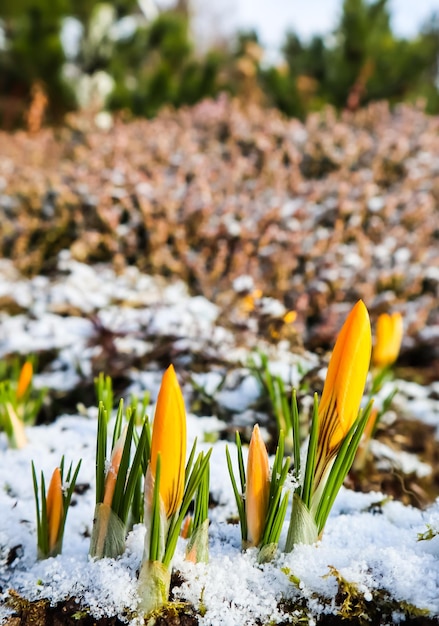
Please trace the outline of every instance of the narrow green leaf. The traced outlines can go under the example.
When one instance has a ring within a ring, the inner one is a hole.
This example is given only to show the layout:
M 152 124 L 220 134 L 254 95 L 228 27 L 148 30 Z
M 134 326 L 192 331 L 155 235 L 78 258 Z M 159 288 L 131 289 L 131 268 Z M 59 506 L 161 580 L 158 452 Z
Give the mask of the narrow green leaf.
M 136 451 L 129 472 L 128 479 L 126 482 L 121 505 L 119 508 L 119 517 L 125 524 L 127 521 L 128 515 L 133 497 L 135 492 L 135 488 L 142 476 L 142 460 L 147 440 L 147 427 L 145 423 L 136 447 Z M 133 413 L 133 422 L 136 416 Z
M 96 503 L 103 502 L 105 483 L 105 471 L 107 447 L 107 415 L 102 400 L 99 404 L 98 416 L 97 435 L 96 464 Z
M 273 523 L 267 543 L 271 543 L 278 544 L 280 536 L 282 529 L 283 523 L 285 519 L 288 503 L 289 498 L 289 494 L 285 493 L 280 504 L 278 509 L 277 514 L 274 519 Z
M 42 531 L 41 536 L 41 550 L 43 555 L 47 555 L 49 552 L 49 532 L 47 514 L 46 487 L 43 472 L 41 472 L 41 505 L 42 503 L 41 512 L 41 527 Z
M 122 432 L 123 420 L 123 414 L 124 402 L 121 397 L 119 404 L 114 427 L 113 432 L 111 448 L 113 450 L 117 441 L 120 437 Z
M 194 460 L 197 442 L 197 438 L 195 438 L 185 469 L 185 485 L 187 484 L 192 468 L 193 460 Z
M 306 507 L 309 508 L 311 499 L 314 479 L 314 473 L 316 460 L 316 456 L 318 437 L 318 399 L 317 394 L 314 394 L 314 400 L 313 413 L 311 423 L 311 427 L 306 463 L 304 481 L 302 491 L 302 500 Z
M 270 488 L 270 492 L 269 503 L 264 528 L 263 536 L 261 542 L 261 546 L 275 543 L 276 529 L 283 524 L 285 513 L 279 505 L 290 462 L 290 458 L 287 457 L 283 465 L 277 468 L 273 467 Z M 283 450 L 278 445 L 278 452 Z M 278 459 L 282 460 L 280 454 Z M 287 498 L 288 501 L 288 493 Z
M 210 476 L 209 465 L 204 473 L 196 492 L 193 519 L 193 530 L 198 529 L 208 517 L 209 497 L 209 488 Z
M 190 477 L 187 484 L 180 509 L 177 516 L 171 521 L 166 540 L 165 554 L 162 561 L 167 567 L 171 563 L 175 550 L 182 523 L 185 517 L 196 490 L 202 479 L 204 472 L 206 472 L 209 465 L 212 449 L 210 449 L 206 455 L 199 454 Z
M 75 487 L 78 474 L 81 466 L 82 458 L 78 463 L 72 476 L 71 477 L 72 468 L 73 464 L 71 463 L 66 477 L 66 481 L 69 485 L 65 494 L 63 491 L 63 514 L 59 534 L 59 538 L 62 544 L 63 539 L 66 520 L 71 500 Z M 64 469 L 64 457 L 63 455 L 60 466 L 61 476 L 62 483 L 64 484 L 64 479 L 63 475 Z
M 241 486 L 241 491 L 244 495 L 246 487 L 246 476 L 243 458 L 242 445 L 239 433 L 236 430 L 235 436 L 235 440 L 237 448 L 238 467 L 239 471 L 240 480 Z
M 154 481 L 154 485 L 151 515 L 150 548 L 149 557 L 149 561 L 158 561 L 160 556 L 160 532 L 161 528 L 160 511 L 161 504 L 160 499 L 160 486 L 161 462 L 160 453 L 157 454 L 156 469 L 156 473 Z
M 239 516 L 242 540 L 244 542 L 247 538 L 247 529 L 245 509 L 245 504 L 243 498 L 243 494 L 239 492 L 233 471 L 233 468 L 229 451 L 226 445 L 226 457 L 229 474 L 231 481 L 234 494 Z
M 365 411 L 361 411 L 351 428 L 344 439 L 331 469 L 318 505 L 315 518 L 320 533 L 323 530 L 328 516 L 338 493 L 351 467 L 372 407 L 371 401 Z
M 124 493 L 130 464 L 131 446 L 133 437 L 134 423 L 135 416 L 133 414 L 129 420 L 123 449 L 122 456 L 117 475 L 115 488 L 112 503 L 112 510 L 120 517 L 123 512 L 124 506 Z
M 37 544 L 40 548 L 42 533 L 41 519 L 40 510 L 40 506 L 38 490 L 38 485 L 35 467 L 33 460 L 31 463 L 32 469 L 32 473 L 34 493 L 35 497 L 36 509 L 37 531 Z
M 293 441 L 293 450 L 294 472 L 295 477 L 298 482 L 300 475 L 300 422 L 298 406 L 297 401 L 297 396 L 296 389 L 293 389 L 292 395 L 291 406 L 292 421 Z

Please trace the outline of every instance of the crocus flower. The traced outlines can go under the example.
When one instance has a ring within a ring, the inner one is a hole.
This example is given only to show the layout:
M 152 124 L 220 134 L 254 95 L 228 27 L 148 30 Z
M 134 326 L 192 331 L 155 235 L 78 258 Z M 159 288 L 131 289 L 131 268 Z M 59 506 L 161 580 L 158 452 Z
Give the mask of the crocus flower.
M 17 389 L 16 394 L 17 400 L 19 400 L 23 397 L 27 390 L 31 382 L 33 374 L 33 367 L 31 361 L 26 361 L 23 365 L 20 372 L 17 385 Z
M 319 426 L 314 490 L 316 489 L 329 464 L 338 451 L 344 438 L 357 418 L 369 368 L 371 355 L 371 332 L 369 316 L 364 304 L 360 299 L 354 307 L 348 316 L 338 336 L 329 364 L 318 412 L 318 422 Z
M 161 462 L 160 489 L 160 495 L 167 518 L 171 517 L 179 508 L 184 494 L 186 445 L 186 416 L 183 397 L 173 366 L 171 364 L 164 373 L 157 401 L 153 426 L 151 442 L 150 470 L 154 478 L 155 474 L 158 454 L 160 454 Z
M 259 545 L 263 535 L 267 512 L 269 497 L 270 482 L 269 481 L 269 463 L 267 451 L 259 430 L 259 426 L 255 425 L 253 431 L 249 447 L 247 467 L 246 490 L 245 500 L 246 506 L 247 533 L 249 545 L 254 546 Z
M 56 547 L 58 540 L 63 517 L 63 502 L 62 481 L 60 469 L 57 467 L 53 472 L 48 491 L 46 503 L 47 509 L 47 517 L 49 537 L 49 552 L 52 553 Z
M 396 312 L 391 315 L 384 313 L 378 317 L 376 327 L 376 336 L 372 359 L 374 365 L 381 368 L 391 365 L 397 359 L 401 345 L 403 333 L 403 320 L 400 313 Z

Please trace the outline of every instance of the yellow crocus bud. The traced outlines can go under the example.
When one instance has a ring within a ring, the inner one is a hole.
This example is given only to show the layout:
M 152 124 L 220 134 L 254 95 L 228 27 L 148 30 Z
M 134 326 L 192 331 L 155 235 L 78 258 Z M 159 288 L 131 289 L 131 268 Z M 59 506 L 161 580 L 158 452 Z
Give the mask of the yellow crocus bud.
M 246 488 L 245 498 L 246 506 L 247 534 L 248 541 L 250 546 L 258 546 L 263 536 L 268 506 L 270 485 L 269 478 L 269 464 L 267 450 L 260 433 L 259 426 L 255 424 L 250 442 L 247 465 Z
M 31 361 L 26 361 L 23 365 L 20 372 L 17 385 L 16 397 L 18 401 L 23 397 L 27 390 L 31 382 L 33 375 L 33 367 Z
M 153 477 L 155 477 L 157 459 L 159 452 L 161 461 L 160 486 L 160 494 L 167 518 L 171 517 L 179 508 L 184 494 L 186 443 L 186 415 L 182 393 L 173 367 L 171 364 L 164 374 L 157 401 L 153 424 L 151 444 L 150 469 Z
M 328 370 L 318 410 L 318 422 L 319 426 L 315 477 L 314 488 L 316 488 L 330 462 L 339 449 L 342 441 L 349 431 L 358 414 L 370 364 L 372 339 L 369 315 L 364 303 L 360 299 L 348 316 L 339 334 L 329 363 Z
M 61 474 L 60 470 L 57 466 L 54 471 L 51 478 L 46 500 L 48 528 L 49 534 L 49 553 L 53 552 L 58 542 L 63 515 L 63 498 Z
M 400 350 L 403 334 L 403 321 L 402 316 L 398 311 L 390 315 L 386 313 L 382 314 L 377 318 L 375 343 L 372 358 L 373 365 L 377 367 L 382 368 L 392 364 L 397 358 Z

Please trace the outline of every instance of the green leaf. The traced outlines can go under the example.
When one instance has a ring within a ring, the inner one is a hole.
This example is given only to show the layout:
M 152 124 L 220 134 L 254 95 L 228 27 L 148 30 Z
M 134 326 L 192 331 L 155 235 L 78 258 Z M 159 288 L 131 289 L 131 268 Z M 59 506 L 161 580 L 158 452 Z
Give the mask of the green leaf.
M 113 450 L 117 441 L 120 437 L 122 432 L 123 418 L 123 414 L 124 402 L 121 397 L 119 404 L 114 427 L 113 432 L 111 448 Z M 108 420 L 108 415 L 107 418 Z
M 140 437 L 137 443 L 136 450 L 129 472 L 128 479 L 126 482 L 121 505 L 119 508 L 119 516 L 124 523 L 127 523 L 128 514 L 133 498 L 135 492 L 135 488 L 142 476 L 142 460 L 144 455 L 144 451 L 147 444 L 148 430 L 147 424 L 145 423 L 142 429 Z M 133 413 L 133 421 L 135 417 Z
M 311 423 L 311 429 L 308 447 L 304 480 L 301 496 L 304 504 L 309 508 L 311 499 L 314 479 L 314 473 L 316 460 L 316 456 L 318 437 L 318 398 L 316 393 L 314 399 L 313 413 Z
M 293 441 L 293 450 L 294 470 L 294 474 L 297 481 L 299 480 L 300 472 L 300 421 L 298 408 L 297 401 L 297 394 L 295 389 L 293 389 L 291 404 L 292 421 Z
M 291 552 L 295 544 L 312 544 L 316 542 L 318 538 L 318 529 L 313 516 L 298 494 L 296 492 L 293 496 L 293 502 L 292 511 L 285 548 L 285 552 Z
M 204 474 L 208 469 L 212 449 L 210 449 L 207 454 L 200 453 L 198 456 L 186 485 L 182 503 L 179 510 L 178 515 L 174 515 L 170 522 L 169 528 L 166 540 L 165 551 L 164 557 L 162 561 L 165 565 L 169 566 L 173 557 L 181 527 L 191 502 L 194 496 L 195 492 L 203 478 Z
M 100 372 L 98 377 L 94 379 L 95 389 L 97 400 L 98 406 L 101 402 L 104 406 L 106 413 L 107 419 L 108 421 L 111 417 L 113 406 L 113 397 L 112 380 L 110 376 L 105 376 L 103 372 Z
M 242 494 L 244 494 L 246 489 L 246 474 L 244 465 L 242 449 L 242 445 L 239 433 L 236 430 L 235 436 L 235 440 L 237 448 L 237 453 L 238 465 Z
M 130 463 L 131 446 L 133 437 L 134 423 L 135 416 L 132 414 L 127 427 L 122 456 L 117 475 L 115 488 L 112 503 L 112 508 L 118 516 L 122 519 L 122 515 L 126 516 L 128 512 L 129 506 L 125 507 L 124 504 L 124 495 Z
M 154 484 L 150 523 L 151 523 L 150 538 L 149 561 L 160 561 L 161 529 L 161 511 L 160 486 L 161 462 L 160 453 L 157 454 L 156 473 L 154 480 Z
M 319 533 L 323 530 L 328 516 L 338 493 L 352 465 L 365 427 L 369 418 L 372 407 L 372 402 L 369 402 L 365 410 L 360 412 L 354 423 L 344 439 L 332 466 L 317 505 L 315 518 L 318 528 Z
M 107 448 L 107 416 L 103 402 L 99 402 L 98 415 L 97 436 L 96 453 L 96 503 L 102 502 L 104 497 L 105 481 L 106 471 L 105 471 Z
M 64 533 L 65 526 L 67 515 L 71 500 L 76 484 L 77 477 L 82 463 L 82 459 L 78 462 L 72 477 L 71 475 L 73 464 L 71 463 L 66 477 L 66 481 L 69 485 L 66 493 L 63 493 L 63 516 L 61 525 L 60 530 L 59 538 L 62 544 Z M 63 456 L 60 464 L 61 476 L 62 483 L 64 483 L 64 479 L 63 475 L 64 469 L 64 456 Z
M 122 521 L 109 505 L 102 503 L 98 503 L 95 508 L 93 527 L 91 536 L 89 553 L 92 558 L 115 558 L 121 555 L 125 548 L 125 538 L 126 532 L 125 525 Z
M 192 526 L 194 532 L 208 519 L 209 497 L 209 489 L 210 477 L 209 466 L 208 466 L 198 486 L 195 497 L 194 513 L 193 517 Z
M 243 494 L 238 491 L 236 480 L 233 472 L 233 468 L 229 450 L 227 445 L 226 447 L 226 457 L 228 470 L 231 481 L 239 516 L 241 533 L 242 540 L 243 542 L 247 540 L 247 526 L 245 508 L 245 503 L 244 499 Z

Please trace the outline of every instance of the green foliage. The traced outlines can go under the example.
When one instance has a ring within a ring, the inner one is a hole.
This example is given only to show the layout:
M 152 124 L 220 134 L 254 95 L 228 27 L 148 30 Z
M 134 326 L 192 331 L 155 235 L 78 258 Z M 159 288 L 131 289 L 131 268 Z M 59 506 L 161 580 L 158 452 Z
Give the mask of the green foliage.
M 178 13 L 164 12 L 149 27 L 140 28 L 129 42 L 124 41 L 117 44 L 110 66 L 110 71 L 117 81 L 109 103 L 110 108 L 116 110 L 122 108 L 130 109 L 134 114 L 150 117 L 154 116 L 165 103 L 178 107 L 187 104 L 192 104 L 205 97 L 217 95 L 220 90 L 219 73 L 223 64 L 223 57 L 219 51 L 208 51 L 204 58 L 199 58 L 194 52 L 189 34 L 187 18 Z
M 61 34 L 67 18 L 76 20 L 83 30 L 76 56 L 68 61 L 74 63 L 76 77 L 88 77 L 102 70 L 115 82 L 110 96 L 103 104 L 113 110 L 123 109 L 141 116 L 154 116 L 163 105 L 180 106 L 194 103 L 205 97 L 213 97 L 224 91 L 246 98 L 259 91 L 269 105 L 276 106 L 288 115 L 301 117 L 328 104 L 354 109 L 373 100 L 386 98 L 392 102 L 424 98 L 429 112 L 439 111 L 439 93 L 436 82 L 439 56 L 439 17 L 433 14 L 419 34 L 411 39 L 400 38 L 392 31 L 389 0 L 344 0 L 339 22 L 331 37 L 316 36 L 305 42 L 294 32 L 287 33 L 282 48 L 283 62 L 277 66 L 262 64 L 262 55 L 252 55 L 251 48 L 260 48 L 257 32 L 239 33 L 234 42 L 200 53 L 195 49 L 188 16 L 182 11 L 162 11 L 152 23 L 142 15 L 135 0 L 118 0 L 112 3 L 81 0 L 4 0 L 0 5 L 0 23 L 6 43 L 0 50 L 0 97 L 19 103 L 19 112 L 24 113 L 36 83 L 41 84 L 48 98 L 48 114 L 53 118 L 75 107 L 76 79 L 66 79 L 66 56 L 62 43 Z M 132 33 L 117 33 L 121 18 L 130 17 L 135 25 Z M 111 23 L 106 25 L 101 21 L 104 12 Z M 23 116 L 19 115 L 15 122 L 23 123 Z
M 114 425 L 111 445 L 112 461 L 116 453 L 119 460 L 107 470 L 107 435 L 108 417 L 102 399 L 99 403 L 96 450 L 96 505 L 90 547 L 90 556 L 97 558 L 118 556 L 124 549 L 128 524 L 136 523 L 142 516 L 141 510 L 143 475 L 143 468 L 146 463 L 145 454 L 149 458 L 151 437 L 149 422 L 144 412 L 142 412 L 140 436 L 135 429 L 139 420 L 137 403 L 130 405 L 126 411 L 127 424 L 123 427 L 124 419 L 123 402 L 121 398 Z M 101 378 L 99 397 L 104 397 L 103 389 L 111 390 L 111 379 Z M 113 476 L 112 486 L 108 482 L 111 472 Z M 134 444 L 135 453 L 131 459 L 131 450 Z
M 136 419 L 136 413 L 129 407 L 126 415 L 128 420 L 122 454 L 113 497 L 111 507 L 118 517 L 126 524 L 138 478 L 142 473 L 145 450 L 147 450 L 150 437 L 149 430 L 149 423 L 145 418 L 140 436 L 134 435 L 134 430 Z M 99 405 L 96 459 L 96 504 L 102 503 L 104 499 L 105 486 L 107 471 L 107 416 L 102 401 Z M 121 399 L 113 431 L 112 451 L 122 434 L 123 416 L 123 401 Z M 131 449 L 134 440 L 135 446 L 135 453 L 133 459 L 130 459 Z
M 314 394 L 314 406 L 310 429 L 306 461 L 302 484 L 297 488 L 294 495 L 292 512 L 285 549 L 287 553 L 291 551 L 296 543 L 313 543 L 323 531 L 328 517 L 337 495 L 353 463 L 359 444 L 372 409 L 372 402 L 369 402 L 366 408 L 360 411 L 356 419 L 342 441 L 341 445 L 334 458 L 329 464 L 323 481 L 317 487 L 315 483 L 315 479 L 319 429 L 318 406 L 318 396 Z M 299 450 L 294 449 L 294 461 L 296 478 L 299 478 L 300 460 Z M 293 422 L 297 429 L 298 419 Z
M 105 376 L 103 372 L 100 372 L 99 376 L 94 379 L 96 397 L 98 406 L 102 404 L 104 409 L 106 413 L 107 419 L 110 419 L 113 407 L 113 397 L 112 380 L 110 376 Z
M 184 495 L 179 508 L 165 524 L 160 495 L 160 452 L 157 457 L 157 463 L 150 509 L 150 518 L 148 522 L 150 535 L 149 540 L 147 561 L 162 563 L 167 569 L 172 562 L 181 528 L 190 505 L 200 485 L 204 482 L 204 489 L 209 490 L 208 485 L 209 465 L 212 448 L 205 454 L 200 451 L 194 463 L 196 445 L 195 441 L 186 466 L 186 474 Z
M 0 17 L 4 19 L 5 47 L 0 49 L 0 94 L 21 99 L 25 102 L 30 98 L 33 85 L 41 81 L 52 105 L 51 111 L 55 114 L 72 106 L 73 102 L 72 91 L 62 78 L 62 68 L 66 60 L 60 36 L 63 17 L 68 13 L 69 6 L 67 0 L 22 0 L 18 2 L 1 4 Z M 0 124 L 3 116 L 0 108 Z
M 289 400 L 287 394 L 283 380 L 279 375 L 273 375 L 270 370 L 269 363 L 269 359 L 267 355 L 259 351 L 257 354 L 259 363 L 256 361 L 255 356 L 249 357 L 248 362 L 249 369 L 260 385 L 262 393 L 268 396 L 270 407 L 275 417 L 278 433 L 283 432 L 287 443 L 287 452 L 291 448 L 292 444 L 294 409 L 294 400 Z

